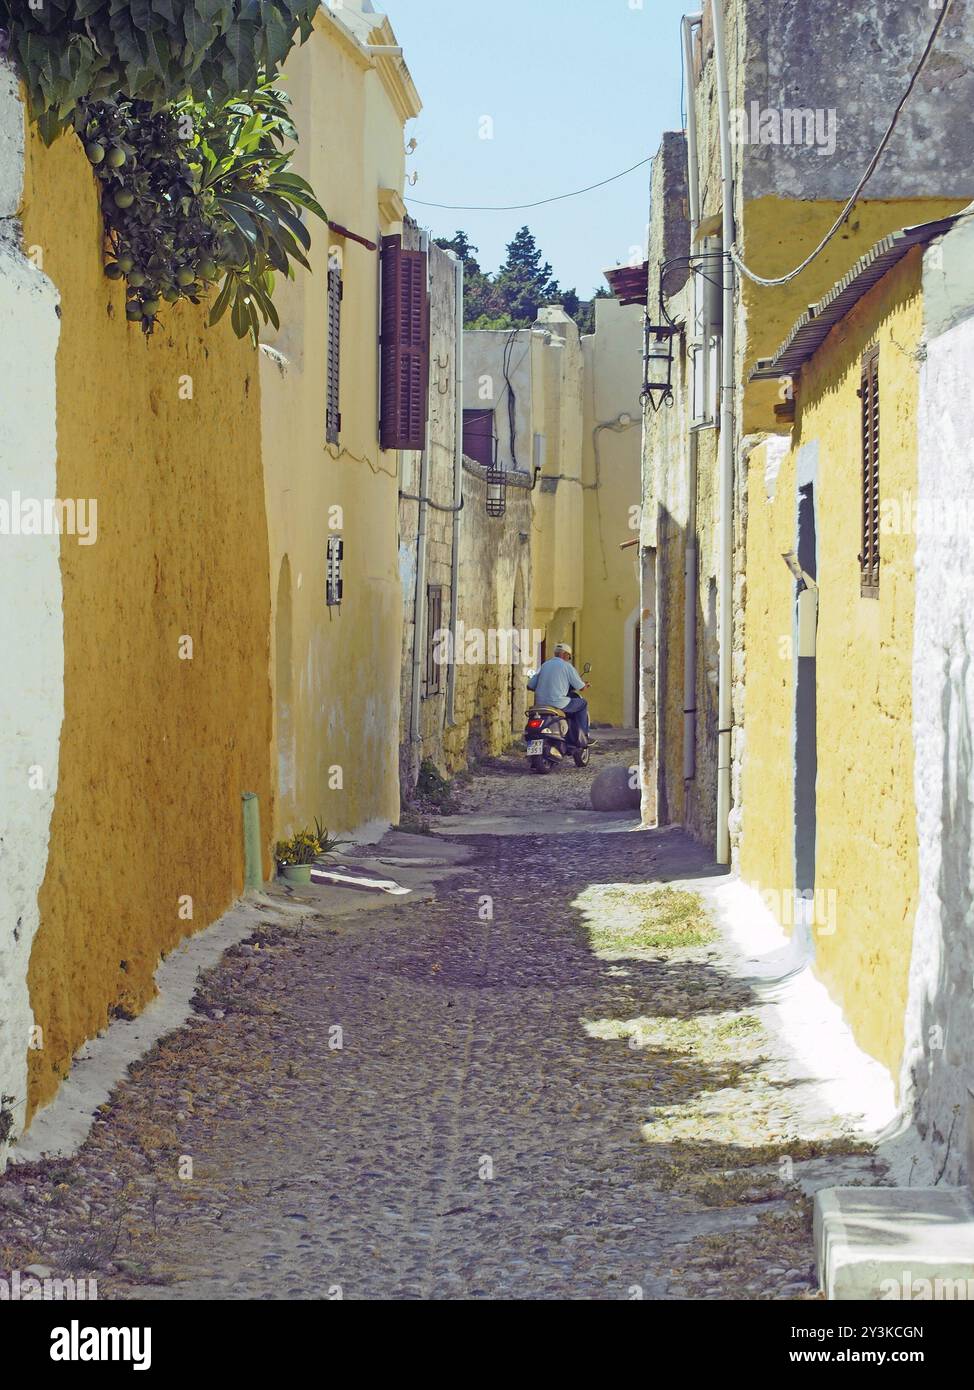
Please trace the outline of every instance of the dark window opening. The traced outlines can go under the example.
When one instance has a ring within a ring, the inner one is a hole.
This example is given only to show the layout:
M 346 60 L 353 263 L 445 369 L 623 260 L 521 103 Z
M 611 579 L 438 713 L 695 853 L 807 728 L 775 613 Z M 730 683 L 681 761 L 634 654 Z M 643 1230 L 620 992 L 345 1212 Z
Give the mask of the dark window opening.
M 486 468 L 492 468 L 495 462 L 496 444 L 494 432 L 494 409 L 463 409 L 463 451 L 466 456 Z

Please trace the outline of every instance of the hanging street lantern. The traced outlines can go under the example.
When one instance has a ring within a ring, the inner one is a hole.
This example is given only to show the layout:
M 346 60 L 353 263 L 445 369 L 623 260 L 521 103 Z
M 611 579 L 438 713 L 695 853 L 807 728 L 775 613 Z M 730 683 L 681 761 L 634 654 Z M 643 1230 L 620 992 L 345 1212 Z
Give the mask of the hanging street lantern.
M 673 365 L 673 338 L 679 331 L 678 325 L 665 322 L 653 323 L 647 313 L 645 324 L 644 349 L 644 369 L 643 398 L 648 400 L 655 412 L 665 403 L 671 405 L 673 401 L 672 371 Z
M 492 518 L 500 518 L 504 516 L 506 511 L 506 475 L 505 470 L 494 467 L 486 469 L 486 514 Z

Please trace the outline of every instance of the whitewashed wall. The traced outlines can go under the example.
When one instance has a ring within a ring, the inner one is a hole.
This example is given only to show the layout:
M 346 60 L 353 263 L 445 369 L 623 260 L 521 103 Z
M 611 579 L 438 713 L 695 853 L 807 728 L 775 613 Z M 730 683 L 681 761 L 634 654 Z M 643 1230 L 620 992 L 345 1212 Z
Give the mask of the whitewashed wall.
M 962 1181 L 968 1086 L 974 1085 L 974 611 L 974 418 L 971 407 L 974 372 L 974 225 L 967 220 L 926 253 L 924 272 L 927 354 L 921 368 L 920 387 L 914 679 L 914 733 L 920 889 L 914 938 L 902 1081 L 904 1103 L 914 1114 L 937 1173 L 948 1183 Z
M 8 1100 L 3 1128 L 19 1135 L 23 1124 L 27 1073 L 27 1054 L 32 1021 L 26 971 L 38 922 L 37 894 L 45 873 L 50 820 L 57 778 L 59 736 L 63 712 L 63 649 L 59 536 L 0 534 L 0 1094 Z M 0 422 L 0 499 L 10 506 L 12 494 L 41 499 L 56 497 L 55 357 L 58 343 L 57 291 L 22 251 L 17 215 L 22 190 L 24 115 L 15 77 L 0 63 Z M 0 1144 L 0 1170 L 6 1157 L 6 1144 Z

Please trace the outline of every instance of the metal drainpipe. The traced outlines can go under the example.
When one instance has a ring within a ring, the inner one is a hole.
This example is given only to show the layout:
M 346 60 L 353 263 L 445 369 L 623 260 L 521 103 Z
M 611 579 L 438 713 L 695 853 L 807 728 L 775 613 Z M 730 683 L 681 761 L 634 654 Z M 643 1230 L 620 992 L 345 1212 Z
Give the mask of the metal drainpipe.
M 451 648 L 451 660 L 447 674 L 445 722 L 447 727 L 455 726 L 456 660 L 456 644 L 458 627 L 461 518 L 460 508 L 463 500 L 463 410 L 464 296 L 464 264 L 457 257 L 455 261 L 456 325 L 455 371 L 456 409 L 454 477 L 454 510 L 452 536 L 450 616 Z
M 697 599 L 696 491 L 697 485 L 698 433 L 691 429 L 688 444 L 688 487 L 689 491 L 687 531 L 685 550 L 684 673 L 684 698 L 683 703 L 684 725 L 683 769 L 684 782 L 693 781 L 696 770 L 695 745 L 696 735 Z
M 714 55 L 718 101 L 722 194 L 723 307 L 719 454 L 718 673 L 718 746 L 716 858 L 719 864 L 730 864 L 731 755 L 732 749 L 733 536 L 735 339 L 734 327 L 735 287 L 734 267 L 729 254 L 735 238 L 733 166 L 729 130 L 729 94 L 724 21 L 722 0 L 712 0 L 714 31 Z
M 698 433 L 691 429 L 688 442 L 688 513 L 685 550 L 684 673 L 684 724 L 683 777 L 685 783 L 695 779 L 696 765 L 695 749 L 697 693 L 696 689 L 697 601 L 698 590 L 696 525 L 697 499 Z M 690 218 L 690 249 L 693 254 L 700 220 L 698 147 L 693 75 L 692 29 L 703 22 L 703 12 L 684 15 L 681 22 L 684 70 L 684 87 L 687 94 L 687 144 L 688 194 Z
M 703 22 L 703 12 L 697 12 L 683 16 L 681 24 L 687 115 L 688 181 L 688 194 L 691 228 L 691 252 L 693 251 L 695 238 L 699 223 L 699 183 L 696 111 L 694 101 L 692 29 Z
M 422 451 L 418 507 L 416 580 L 414 604 L 414 624 L 410 721 L 410 741 L 414 754 L 421 753 L 422 737 L 420 713 L 421 709 L 423 658 L 426 642 L 427 607 L 426 600 L 428 491 L 431 434 L 431 421 L 428 410 L 425 445 Z M 429 232 L 422 230 L 419 248 L 429 256 Z M 418 772 L 418 759 L 414 756 L 412 773 Z M 427 259 L 427 273 L 429 286 L 429 263 Z

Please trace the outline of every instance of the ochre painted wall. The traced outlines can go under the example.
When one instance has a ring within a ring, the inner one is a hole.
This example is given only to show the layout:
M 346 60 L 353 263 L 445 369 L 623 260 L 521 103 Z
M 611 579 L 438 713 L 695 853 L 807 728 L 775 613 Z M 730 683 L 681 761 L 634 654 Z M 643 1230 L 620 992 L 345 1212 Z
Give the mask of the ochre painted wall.
M 917 885 L 917 851 L 912 745 L 913 553 L 916 539 L 905 529 L 882 534 L 880 599 L 860 596 L 861 424 L 859 392 L 861 354 L 875 341 L 880 345 L 881 497 L 884 505 L 916 492 L 917 349 L 921 336 L 920 253 L 915 249 L 874 288 L 833 332 L 802 374 L 792 454 L 782 464 L 773 503 L 766 502 L 758 454 L 749 478 L 746 753 L 741 874 L 782 900 L 793 884 L 792 831 L 792 665 L 778 656 L 778 642 L 792 630 L 792 591 L 780 554 L 795 547 L 795 457 L 802 445 L 818 442 L 817 529 L 820 602 L 817 650 L 817 890 L 833 896 L 830 921 L 827 896 L 815 938 L 817 972 L 840 1004 L 860 1045 L 898 1076 Z
M 23 216 L 26 243 L 40 248 L 44 268 L 60 291 L 62 316 L 57 365 L 58 495 L 98 499 L 98 543 L 81 547 L 71 535 L 61 537 L 65 663 L 65 712 L 49 855 L 29 976 L 32 1005 L 45 1045 L 29 1054 L 31 1108 L 50 1100 L 76 1049 L 118 1013 L 137 1012 L 154 995 L 153 973 L 161 954 L 220 915 L 243 889 L 241 792 L 257 792 L 266 825 L 271 815 L 267 752 L 270 736 L 268 556 L 260 459 L 259 382 L 255 350 L 234 338 L 227 322 L 208 330 L 203 310 L 181 305 L 148 340 L 124 318 L 124 289 L 102 275 L 102 225 L 95 181 L 78 141 L 68 134 L 48 150 L 29 135 Z M 180 660 L 177 645 L 184 634 L 193 638 L 193 660 Z M 193 920 L 178 917 L 178 898 L 192 896 Z M 180 377 L 192 377 L 192 400 L 180 399 Z
M 638 538 L 640 503 L 641 404 L 643 333 L 643 314 L 638 305 L 621 306 L 615 299 L 596 299 L 596 332 L 582 339 L 584 374 L 583 460 L 584 596 L 578 627 L 578 663 L 592 662 L 591 688 L 587 694 L 593 720 L 618 726 L 635 726 L 639 597 L 639 548 L 620 549 L 621 542 Z M 617 426 L 621 415 L 629 415 L 629 425 Z

